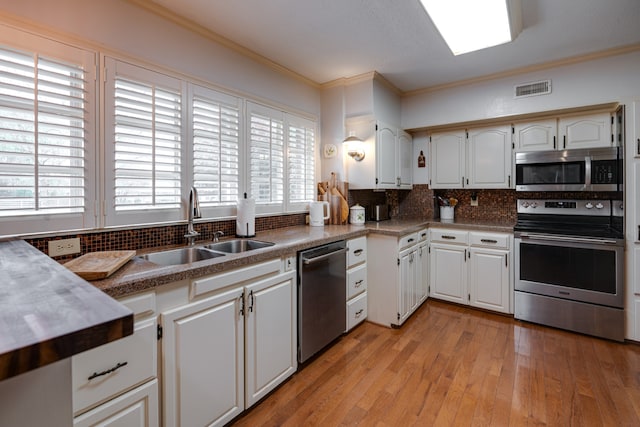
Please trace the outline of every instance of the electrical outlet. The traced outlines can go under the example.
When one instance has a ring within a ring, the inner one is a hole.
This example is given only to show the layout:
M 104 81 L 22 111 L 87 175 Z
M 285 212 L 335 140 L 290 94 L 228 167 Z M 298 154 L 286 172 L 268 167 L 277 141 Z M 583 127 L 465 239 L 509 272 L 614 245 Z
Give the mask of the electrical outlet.
M 69 238 L 71 239 L 54 240 L 48 241 L 48 253 L 50 257 L 81 253 L 80 244 L 80 238 Z
M 293 257 L 289 257 L 285 259 L 285 271 L 290 271 L 294 269 L 295 262 L 295 258 Z
M 470 206 L 478 206 L 478 200 L 477 198 L 475 199 L 471 199 L 470 202 Z

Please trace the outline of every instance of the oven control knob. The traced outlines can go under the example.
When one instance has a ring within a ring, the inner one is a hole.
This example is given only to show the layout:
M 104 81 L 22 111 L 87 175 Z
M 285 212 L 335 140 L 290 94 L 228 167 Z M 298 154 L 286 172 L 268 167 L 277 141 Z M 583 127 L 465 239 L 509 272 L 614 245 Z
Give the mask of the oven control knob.
M 597 209 L 603 209 L 604 207 L 605 206 L 601 203 L 597 203 L 596 206 Z
M 538 202 L 531 202 L 530 205 L 531 208 L 536 208 L 538 206 L 537 203 Z
M 525 201 L 524 200 L 521 204 L 521 206 L 525 208 L 529 207 L 529 203 Z
M 594 207 L 592 203 L 591 202 L 587 202 L 589 203 L 586 203 L 585 207 L 588 209 L 592 209 Z

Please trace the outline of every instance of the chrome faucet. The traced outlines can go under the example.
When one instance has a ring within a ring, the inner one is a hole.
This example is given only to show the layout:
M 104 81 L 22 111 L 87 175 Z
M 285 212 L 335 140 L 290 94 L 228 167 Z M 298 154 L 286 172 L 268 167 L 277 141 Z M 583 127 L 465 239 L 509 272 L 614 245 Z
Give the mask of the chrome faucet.
M 198 196 L 196 188 L 192 186 L 190 190 L 189 196 L 188 217 L 188 221 L 187 232 L 184 236 L 187 240 L 189 246 L 193 246 L 195 243 L 195 238 L 200 234 L 194 228 L 193 223 L 195 218 L 201 218 L 201 213 L 199 205 Z
M 220 237 L 224 236 L 224 232 L 222 231 L 216 231 L 214 234 L 214 242 L 218 242 Z

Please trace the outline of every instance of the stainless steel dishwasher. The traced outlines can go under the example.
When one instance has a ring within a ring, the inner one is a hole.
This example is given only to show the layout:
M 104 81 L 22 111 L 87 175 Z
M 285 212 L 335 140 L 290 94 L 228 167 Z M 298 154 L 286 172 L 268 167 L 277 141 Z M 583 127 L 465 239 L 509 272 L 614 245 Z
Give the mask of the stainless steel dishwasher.
M 304 251 L 298 252 L 298 359 L 300 363 L 304 362 L 346 331 L 346 241 L 339 241 Z

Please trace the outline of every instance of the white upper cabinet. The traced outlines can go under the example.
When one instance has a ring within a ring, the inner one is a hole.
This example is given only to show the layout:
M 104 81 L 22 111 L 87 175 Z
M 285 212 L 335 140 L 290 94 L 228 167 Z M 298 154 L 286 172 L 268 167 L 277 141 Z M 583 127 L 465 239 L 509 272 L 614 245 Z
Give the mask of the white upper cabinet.
M 347 120 L 347 133 L 363 140 L 361 147 L 364 151 L 364 158 L 359 161 L 348 156 L 346 158 L 349 184 L 351 189 L 412 189 L 412 162 L 413 148 L 411 135 L 392 125 L 376 120 L 370 116 L 352 118 Z
M 612 121 L 613 115 L 609 112 L 602 112 L 586 115 L 578 115 L 542 120 L 514 123 L 514 147 L 516 152 L 554 150 L 607 147 L 617 144 L 616 138 L 612 138 L 613 133 Z
M 396 136 L 397 129 L 378 121 L 376 133 L 376 142 L 375 153 L 377 162 L 377 186 L 380 188 L 390 188 L 395 187 L 397 178 L 396 169 Z
M 504 126 L 471 129 L 467 132 L 462 130 L 431 135 L 430 150 L 430 186 L 435 189 L 444 188 L 448 189 L 463 188 L 510 188 L 511 182 L 512 146 L 511 137 L 511 127 Z
M 502 126 L 489 128 L 473 129 L 468 131 L 468 147 L 467 176 L 464 187 L 489 189 L 502 188 L 511 188 L 511 163 L 512 153 L 511 126 Z
M 435 189 L 442 188 L 464 188 L 465 163 L 466 157 L 465 153 L 466 135 L 463 130 L 445 133 L 431 135 L 430 150 L 430 174 L 431 172 L 430 186 Z
M 612 137 L 612 116 L 609 112 L 589 115 L 572 117 L 560 118 L 558 123 L 559 133 L 561 136 L 562 149 L 588 148 L 601 147 L 606 147 L 616 144 Z
M 552 150 L 557 148 L 557 119 L 551 119 L 532 122 L 514 123 L 514 146 L 516 152 Z

